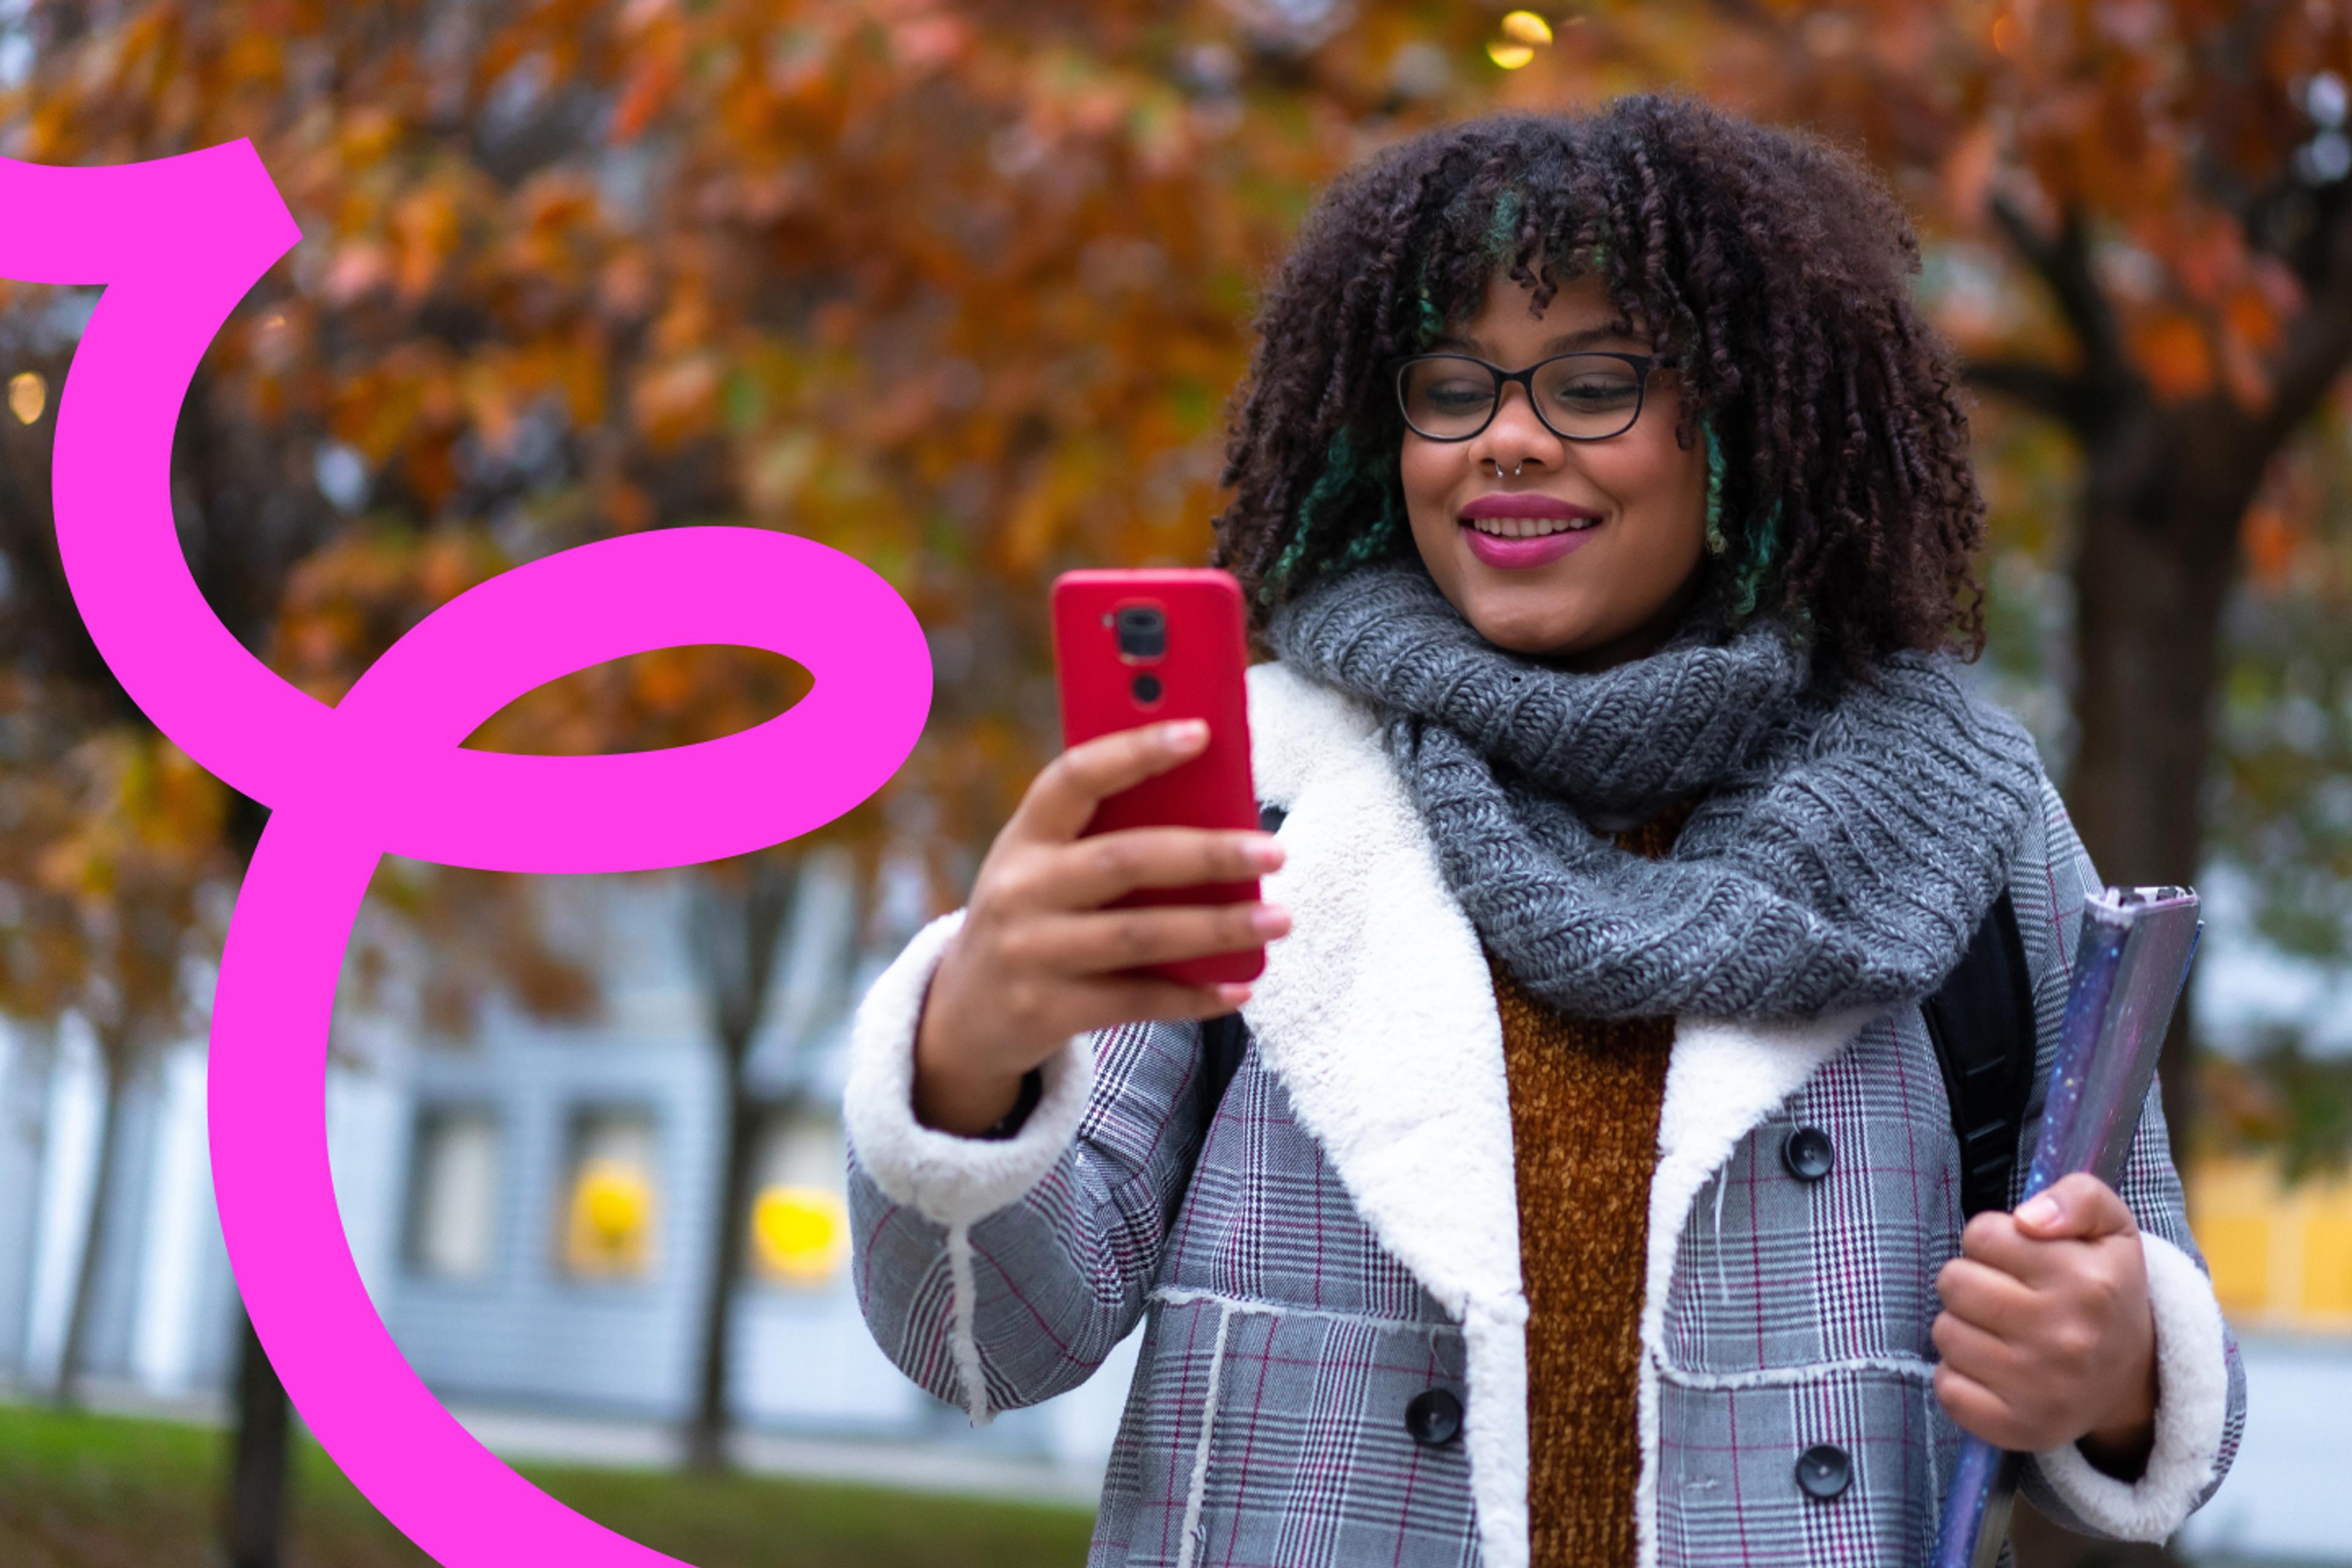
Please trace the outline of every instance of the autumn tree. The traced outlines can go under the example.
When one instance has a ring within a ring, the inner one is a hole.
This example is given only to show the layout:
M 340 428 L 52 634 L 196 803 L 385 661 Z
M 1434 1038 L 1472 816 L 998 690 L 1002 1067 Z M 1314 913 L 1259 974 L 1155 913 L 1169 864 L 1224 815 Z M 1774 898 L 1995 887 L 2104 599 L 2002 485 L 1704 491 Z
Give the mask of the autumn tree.
M 43 1017 L 70 1006 L 92 1023 L 112 1087 L 92 1226 L 104 1223 L 121 1089 L 157 1044 L 188 1023 L 180 973 L 218 933 L 201 925 L 203 878 L 234 880 L 257 842 L 265 814 L 191 770 L 122 696 L 83 633 L 59 572 L 47 501 L 48 416 L 91 291 L 9 287 L 0 318 L 12 416 L 0 426 L 0 654 L 11 688 L 10 853 L 26 863 L 7 868 L 7 1006 Z M 334 604 L 334 569 L 352 554 L 352 510 L 361 503 L 336 464 L 356 460 L 331 440 L 328 403 L 299 395 L 328 381 L 303 335 L 313 319 L 289 266 L 267 278 L 219 337 L 190 392 L 175 445 L 173 501 L 194 577 L 232 633 L 294 679 L 331 698 L 336 652 L 391 636 L 468 583 L 480 551 L 415 548 L 397 530 L 377 541 L 374 574 L 418 590 L 377 623 L 301 617 L 304 607 Z M 110 16 L 63 6 L 10 15 L 1 43 L 26 47 L 29 68 L 0 100 L 8 153 L 57 163 L 132 161 L 294 122 L 313 132 L 322 80 L 289 80 L 278 26 L 276 7 L 237 15 L 157 7 Z M 277 1562 L 289 1436 L 285 1397 L 247 1326 L 242 1331 L 233 1480 L 223 1520 L 227 1555 L 238 1568 Z M 410 407 L 427 431 L 410 473 L 424 495 L 452 478 L 442 409 Z M 86 1333 L 89 1273 L 105 1247 L 91 1237 L 66 1363 L 69 1376 Z M 493 899 L 425 896 L 411 912 L 494 910 L 495 882 L 471 889 Z M 357 130 L 335 121 L 322 134 L 364 159 L 374 122 L 361 104 Z M 365 58 L 385 17 L 354 17 L 341 42 L 352 58 Z M 446 983 L 472 953 L 511 954 L 520 942 L 479 945 L 457 939 L 439 974 Z M 505 474 L 471 474 L 467 515 L 481 517 Z M 282 180 L 297 144 L 281 139 L 266 154 Z M 387 330 L 381 314 L 333 323 L 361 335 Z M 544 964 L 521 968 L 525 1001 L 550 978 Z
M 316 0 L 162 0 L 131 8 L 37 8 L 28 76 L 0 98 L 5 151 L 48 162 L 121 162 L 250 135 L 306 234 L 227 325 L 192 397 L 190 547 L 216 605 L 234 601 L 207 552 L 264 552 L 230 623 L 280 670 L 330 701 L 421 612 L 504 566 L 607 533 L 705 521 L 792 530 L 848 552 L 888 577 L 929 630 L 939 681 L 931 725 L 908 768 L 840 834 L 919 838 L 945 902 L 1056 739 L 1043 594 L 1063 566 L 1202 560 L 1254 292 L 1321 184 L 1357 157 L 1428 124 L 1498 107 L 1561 108 L 1634 88 L 1678 87 L 1851 141 L 1886 169 L 1927 233 L 1927 295 L 1988 401 L 2051 421 L 2080 454 L 2072 548 L 2077 746 L 2068 797 L 2108 875 L 2186 881 L 2200 872 L 2219 618 L 2244 558 L 2292 546 L 2296 515 L 2258 500 L 2352 350 L 2342 84 L 2351 66 L 2339 7 L 2198 0 L 1878 0 L 1832 8 L 1762 0 L 1597 0 L 1563 14 L 1362 0 L 736 1 L 331 6 Z M 688 649 L 586 675 L 518 707 L 581 752 L 741 726 L 791 700 L 748 654 Z M 8 319 L 71 319 L 56 301 L 19 290 Z
M 1244 34 L 1222 7 L 972 11 L 925 5 L 409 6 L 156 4 L 117 15 L 37 12 L 31 72 L 0 106 L 12 154 L 51 162 L 132 160 L 250 135 L 307 234 L 224 330 L 189 406 L 245 443 L 214 518 L 285 552 L 232 624 L 282 672 L 329 701 L 419 613 L 506 564 L 604 533 L 701 520 L 790 528 L 845 548 L 889 575 L 936 632 L 942 680 L 935 725 L 901 785 L 935 846 L 971 846 L 1051 744 L 1044 642 L 1032 606 L 1058 564 L 1108 559 L 1198 559 L 1214 500 L 1219 404 L 1244 363 L 1248 290 L 1317 183 L 1359 149 L 1360 94 L 1306 75 L 1307 36 Z M 1381 82 L 1409 24 L 1388 19 L 1351 61 Z M 622 743 L 627 724 L 575 702 L 575 750 Z M 703 723 L 745 684 L 740 668 L 701 683 Z
M 0 891 L 6 904 L 0 939 L 0 1013 L 55 1037 L 54 1022 L 68 1013 L 80 1019 L 96 1048 L 101 1091 L 95 1169 L 53 1393 L 61 1405 L 79 1402 L 101 1266 L 110 1254 L 129 1095 L 164 1047 L 188 1037 L 201 1007 L 206 950 L 215 951 L 227 896 L 220 837 L 223 790 L 175 748 L 138 725 L 79 723 L 58 710 L 72 695 L 20 673 L 0 676 L 0 752 L 7 764 L 0 775 Z
M 1354 156 L 1430 121 L 1496 107 L 1561 108 L 1634 87 L 1696 90 L 1741 110 L 1826 131 L 1879 162 L 1920 216 L 1929 247 L 1923 289 L 1981 395 L 2054 422 L 2080 451 L 2073 523 L 2072 808 L 2099 864 L 2128 881 L 2194 881 L 2202 871 L 2221 618 L 2247 556 L 2276 558 L 2292 519 L 2257 504 L 2292 439 L 2322 415 L 2352 349 L 2352 142 L 2347 142 L 2347 16 L 2340 7 L 2286 1 L 1806 5 L 1710 3 L 1580 5 L 1568 15 L 1361 5 L 1043 7 L 636 7 L 570 37 L 582 74 L 618 84 L 610 135 L 665 172 L 665 226 L 699 229 L 696 266 L 672 283 L 678 355 L 641 389 L 654 409 L 736 432 L 742 507 L 889 563 L 942 644 L 941 717 L 909 786 L 936 791 L 950 839 L 968 842 L 1000 812 L 1046 724 L 1035 592 L 1054 566 L 1081 561 L 1197 558 L 1219 426 L 1212 411 L 1240 369 L 1239 312 L 1315 184 Z M 2185 1028 L 2169 1043 L 2166 1088 L 2175 1127 L 2191 1123 Z M 776 353 L 729 354 L 766 327 Z
M 698 1304 L 698 1363 L 686 1434 L 686 1458 L 690 1468 L 706 1472 L 728 1468 L 727 1439 L 730 1427 L 731 1310 L 743 1271 L 751 1205 L 751 1157 L 766 1110 L 751 1093 L 746 1079 L 751 1046 L 772 996 L 781 945 L 804 858 L 771 852 L 704 870 L 689 883 L 689 931 L 697 980 L 721 1067 L 722 1154 L 717 1204 L 707 1226 L 710 1248 Z
M 2326 415 L 2352 353 L 2352 147 L 2346 136 L 2352 12 L 2298 0 L 2142 0 L 2099 4 L 2003 3 L 1827 8 L 1713 5 L 1696 11 L 1710 30 L 1687 80 L 1759 111 L 1831 129 L 1880 161 L 1929 223 L 1941 278 L 1935 303 L 1966 353 L 1972 385 L 2053 422 L 2074 440 L 2081 469 L 2072 528 L 2074 756 L 2065 795 L 2095 862 L 2119 881 L 2194 883 L 2205 870 L 2222 615 L 2250 563 L 2273 575 L 2315 518 L 2261 504 L 2294 438 Z M 2186 1013 L 2166 1046 L 2165 1103 L 2178 1142 L 2195 1120 Z M 1603 36 L 1572 29 L 1571 47 L 1639 55 L 1677 19 L 1652 5 Z

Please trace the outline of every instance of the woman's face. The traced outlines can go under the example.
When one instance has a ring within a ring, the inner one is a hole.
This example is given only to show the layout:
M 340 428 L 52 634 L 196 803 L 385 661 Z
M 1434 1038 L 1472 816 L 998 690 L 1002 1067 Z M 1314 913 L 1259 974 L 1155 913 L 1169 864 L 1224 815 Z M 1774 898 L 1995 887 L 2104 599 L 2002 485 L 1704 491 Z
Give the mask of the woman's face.
M 1678 379 L 1672 370 L 1653 372 L 1636 423 L 1621 434 L 1601 440 L 1569 441 L 1538 420 L 1521 384 L 1507 385 L 1491 424 L 1472 439 L 1433 441 L 1407 429 L 1402 440 L 1401 479 L 1413 539 L 1434 581 L 1454 606 L 1491 643 L 1517 653 L 1557 658 L 1575 668 L 1596 669 L 1644 655 L 1664 641 L 1696 589 L 1703 559 L 1706 470 L 1702 443 L 1681 448 L 1674 435 L 1681 412 Z M 1650 343 L 1624 330 L 1599 279 L 1588 276 L 1562 285 L 1540 319 L 1531 312 L 1532 289 L 1500 278 L 1488 287 L 1477 315 L 1431 348 L 1466 353 L 1512 370 L 1555 354 L 1583 350 L 1646 353 Z M 1519 516 L 1482 516 L 1490 507 Z

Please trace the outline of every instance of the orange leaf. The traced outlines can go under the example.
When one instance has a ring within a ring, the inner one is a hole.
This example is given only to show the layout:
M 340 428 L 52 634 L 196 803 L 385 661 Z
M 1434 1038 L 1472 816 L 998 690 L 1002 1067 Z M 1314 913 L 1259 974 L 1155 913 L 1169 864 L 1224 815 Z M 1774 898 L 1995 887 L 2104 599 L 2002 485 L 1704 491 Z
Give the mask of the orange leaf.
M 1989 123 L 1978 125 L 1959 140 L 1944 162 L 1941 175 L 1947 201 L 1955 216 L 1971 223 L 1982 216 L 1997 161 L 1998 146 L 1993 127 Z
M 709 425 L 716 413 L 719 379 L 716 363 L 711 356 L 698 354 L 641 374 L 631 390 L 631 410 L 637 426 L 656 449 L 669 447 Z
M 616 144 L 628 142 L 643 132 L 659 111 L 680 76 L 675 57 L 664 51 L 655 53 L 644 59 L 626 82 L 614 111 L 609 138 Z
M 608 486 L 604 494 L 605 510 L 617 532 L 636 532 L 651 526 L 656 519 L 653 498 L 640 486 L 623 480 Z
M 344 305 L 383 281 L 389 271 L 387 254 L 383 247 L 368 240 L 354 240 L 339 247 L 329 268 L 323 289 L 330 301 Z
M 429 291 L 446 258 L 457 247 L 460 220 L 450 193 L 441 186 L 429 186 L 411 193 L 398 203 L 393 217 L 401 249 L 395 274 L 401 292 L 412 301 Z
M 2134 335 L 2135 356 L 2159 398 L 2168 401 L 2184 400 L 2205 393 L 2212 384 L 2214 370 L 2212 351 L 2204 325 L 2192 316 L 2181 311 L 2167 311 L 2157 316 Z
M 2258 285 L 2244 285 L 2232 291 L 2225 306 L 2226 327 L 2256 352 L 2266 352 L 2277 346 L 2281 337 L 2280 314 L 2265 291 Z
M 966 49 L 971 38 L 971 24 L 952 16 L 932 15 L 904 22 L 892 29 L 891 43 L 896 56 L 914 71 L 929 71 L 950 63 Z
M 2285 585 L 2301 542 L 2295 529 L 2284 511 L 2273 505 L 2260 502 L 2247 511 L 2242 531 L 2249 571 L 2259 587 L 2273 590 Z
M 2253 347 L 2238 329 L 2233 320 L 2225 320 L 2221 330 L 2220 359 L 2223 383 L 2233 403 L 2249 413 L 2259 413 L 2269 406 L 2273 388 L 2272 379 Z

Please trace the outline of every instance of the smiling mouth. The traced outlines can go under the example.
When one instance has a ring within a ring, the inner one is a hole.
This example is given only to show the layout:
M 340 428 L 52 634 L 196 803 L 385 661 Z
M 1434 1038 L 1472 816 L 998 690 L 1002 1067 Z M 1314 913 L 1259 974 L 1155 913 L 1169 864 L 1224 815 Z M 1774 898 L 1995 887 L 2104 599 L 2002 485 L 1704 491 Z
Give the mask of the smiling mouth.
M 1559 533 L 1586 531 L 1597 525 L 1601 520 L 1597 517 L 1546 518 L 1478 517 L 1459 520 L 1463 525 L 1491 537 L 1512 539 L 1538 538 Z

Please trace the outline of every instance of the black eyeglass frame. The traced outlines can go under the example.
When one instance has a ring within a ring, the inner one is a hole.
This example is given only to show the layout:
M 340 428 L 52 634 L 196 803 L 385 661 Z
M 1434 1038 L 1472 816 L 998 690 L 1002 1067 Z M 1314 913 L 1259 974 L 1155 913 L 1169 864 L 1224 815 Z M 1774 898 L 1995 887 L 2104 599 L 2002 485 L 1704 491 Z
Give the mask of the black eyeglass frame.
M 1513 383 L 1521 385 L 1538 420 L 1559 438 L 1572 441 L 1593 441 L 1617 438 L 1634 426 L 1645 404 L 1647 384 L 1653 371 L 1677 368 L 1681 356 L 1636 354 L 1602 351 L 1579 350 L 1550 355 L 1517 371 L 1510 371 L 1465 353 L 1441 351 L 1396 358 L 1389 363 L 1388 369 L 1400 413 L 1409 429 L 1424 439 L 1447 443 L 1472 439 L 1482 434 L 1499 413 L 1505 389 Z M 1566 358 L 1609 358 L 1630 364 L 1637 374 L 1635 405 L 1624 426 L 1604 436 L 1577 436 L 1559 430 L 1545 414 L 1533 384 L 1534 374 L 1549 363 Z M 1412 364 L 1438 358 L 1466 361 L 1486 369 L 1494 378 L 1493 400 L 1488 415 L 1476 428 L 1458 436 L 1434 436 L 1415 426 L 1406 407 L 1402 377 Z

